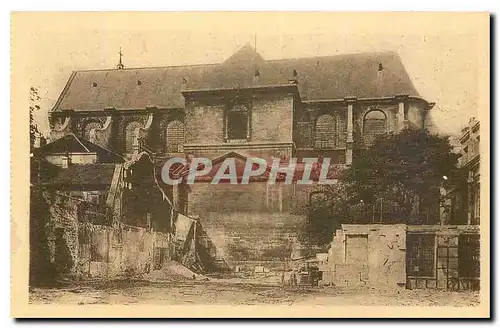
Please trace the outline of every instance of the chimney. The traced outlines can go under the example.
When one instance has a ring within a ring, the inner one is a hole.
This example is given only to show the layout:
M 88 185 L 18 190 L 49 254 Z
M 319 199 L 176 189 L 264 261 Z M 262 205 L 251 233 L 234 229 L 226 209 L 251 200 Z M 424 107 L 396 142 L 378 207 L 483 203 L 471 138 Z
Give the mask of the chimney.
M 289 84 L 298 84 L 298 73 L 294 68 L 292 75 L 292 76 L 289 80 Z
M 40 136 L 40 147 L 42 147 L 46 145 L 47 143 L 47 141 L 45 137 L 44 136 Z
M 62 156 L 62 163 L 61 167 L 64 169 L 67 169 L 71 164 L 71 158 L 69 154 L 65 154 L 67 155 Z
M 253 83 L 254 85 L 258 85 L 260 77 L 260 72 L 258 68 L 256 68 L 254 74 L 253 79 Z
M 383 77 L 384 73 L 383 72 L 384 68 L 382 63 L 380 63 L 378 64 L 377 77 L 377 83 L 380 85 L 383 81 Z
M 187 82 L 188 82 L 186 78 L 184 77 L 182 78 L 181 87 L 181 91 L 186 90 L 187 90 Z

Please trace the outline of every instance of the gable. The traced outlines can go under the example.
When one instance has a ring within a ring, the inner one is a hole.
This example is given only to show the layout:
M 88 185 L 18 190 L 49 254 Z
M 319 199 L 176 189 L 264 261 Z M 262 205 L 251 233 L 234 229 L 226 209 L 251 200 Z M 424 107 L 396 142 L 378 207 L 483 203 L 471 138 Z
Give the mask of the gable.
M 210 161 L 211 165 L 210 171 L 201 176 L 196 176 L 194 182 L 212 182 L 217 174 L 222 175 L 228 174 L 231 168 L 228 168 L 230 161 L 234 161 L 234 166 L 237 183 L 241 183 L 245 171 L 246 163 L 251 162 L 253 166 L 251 170 L 256 170 L 261 166 L 266 166 L 264 173 L 250 177 L 249 182 L 268 182 L 273 162 L 273 158 L 262 158 L 242 155 L 236 152 L 230 152 L 226 154 Z M 181 178 L 186 182 L 189 175 L 193 171 L 188 164 L 184 166 L 177 166 L 170 169 L 170 176 L 174 179 Z M 293 176 L 293 182 L 302 179 L 306 165 L 302 159 L 297 159 Z M 338 179 L 343 170 L 344 166 L 340 165 L 330 165 L 328 169 L 327 179 Z M 321 169 L 321 162 L 313 163 L 312 172 L 309 178 L 314 181 L 318 181 Z M 278 172 L 276 182 L 284 182 L 286 179 L 286 174 Z M 290 158 L 284 158 L 280 160 L 280 167 L 284 167 L 288 166 L 290 162 Z M 218 183 L 231 183 L 230 178 L 222 178 Z M 200 171 L 204 169 L 204 165 L 200 164 L 196 169 Z
M 63 137 L 55 140 L 39 148 L 35 149 L 34 153 L 37 155 L 68 154 L 76 153 L 79 154 L 96 154 L 100 162 L 105 163 L 120 163 L 124 161 L 123 157 L 111 151 L 91 142 L 84 139 L 81 139 L 71 133 Z

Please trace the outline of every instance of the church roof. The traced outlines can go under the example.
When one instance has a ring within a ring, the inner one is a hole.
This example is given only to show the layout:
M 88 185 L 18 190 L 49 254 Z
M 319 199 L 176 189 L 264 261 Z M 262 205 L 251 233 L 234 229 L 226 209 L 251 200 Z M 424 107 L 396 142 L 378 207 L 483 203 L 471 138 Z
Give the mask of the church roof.
M 302 100 L 307 101 L 342 99 L 347 97 L 368 98 L 390 97 L 401 94 L 420 97 L 396 52 L 366 53 L 279 60 L 264 60 L 250 45 L 246 45 L 221 64 L 213 64 L 141 68 L 133 68 L 98 70 L 85 70 L 73 72 L 53 109 L 54 111 L 65 110 L 83 111 L 88 110 L 101 110 L 107 107 L 119 109 L 142 109 L 152 106 L 160 108 L 184 108 L 184 98 L 180 90 L 202 90 L 247 88 L 257 86 L 287 85 L 292 77 L 296 79 Z

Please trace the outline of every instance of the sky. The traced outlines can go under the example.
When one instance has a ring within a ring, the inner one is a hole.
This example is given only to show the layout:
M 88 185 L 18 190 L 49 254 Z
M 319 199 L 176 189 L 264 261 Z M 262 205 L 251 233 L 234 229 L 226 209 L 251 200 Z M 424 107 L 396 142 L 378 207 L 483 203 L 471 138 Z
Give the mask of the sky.
M 255 46 L 264 59 L 294 58 L 365 52 L 397 51 L 416 88 L 423 98 L 436 104 L 430 115 L 439 131 L 448 134 L 457 134 L 463 126 L 487 104 L 479 83 L 490 76 L 485 74 L 488 56 L 488 30 L 482 15 L 474 14 L 401 14 L 293 13 L 115 13 L 16 13 L 13 17 L 13 45 L 16 55 L 13 59 L 18 65 L 22 81 L 18 86 L 26 87 L 26 97 L 28 97 L 28 86 L 35 86 L 40 92 L 42 109 L 35 117 L 42 132 L 48 132 L 47 114 L 54 104 L 73 70 L 114 68 L 118 62 L 118 53 L 121 46 L 125 67 L 139 67 L 215 63 L 222 62 L 247 43 Z

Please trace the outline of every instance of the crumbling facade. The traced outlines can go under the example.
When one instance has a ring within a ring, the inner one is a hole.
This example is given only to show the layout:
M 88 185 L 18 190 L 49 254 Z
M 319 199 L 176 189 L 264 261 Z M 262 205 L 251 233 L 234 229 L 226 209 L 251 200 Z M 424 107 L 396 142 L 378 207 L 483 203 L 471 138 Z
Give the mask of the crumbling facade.
M 33 182 L 31 209 L 31 274 L 33 283 L 65 276 L 110 278 L 118 276 L 134 276 L 144 274 L 159 268 L 172 257 L 174 251 L 171 231 L 172 207 L 157 184 L 154 174 L 154 164 L 146 153 L 139 154 L 124 163 L 122 157 L 112 157 L 118 163 L 103 163 L 99 161 L 110 159 L 102 156 L 100 147 L 72 135 L 68 138 L 63 138 L 38 149 L 35 154 L 43 166 L 56 166 L 57 170 L 52 175 L 38 174 L 39 179 Z M 98 154 L 92 153 L 80 153 L 78 146 L 99 150 Z M 81 163 L 74 159 L 86 158 Z

